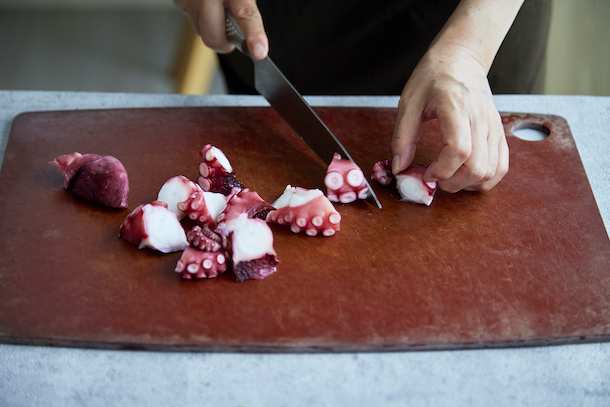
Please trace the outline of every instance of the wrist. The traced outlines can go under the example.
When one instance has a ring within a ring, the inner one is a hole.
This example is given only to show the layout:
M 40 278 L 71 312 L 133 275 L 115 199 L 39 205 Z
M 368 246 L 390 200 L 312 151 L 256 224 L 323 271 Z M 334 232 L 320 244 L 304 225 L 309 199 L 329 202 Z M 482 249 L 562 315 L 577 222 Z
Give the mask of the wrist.
M 480 0 L 462 0 L 450 18 L 431 44 L 430 51 L 439 55 L 455 52 L 459 55 L 464 55 L 474 59 L 488 72 L 499 48 L 515 18 L 523 0 L 504 0 L 500 1 Z

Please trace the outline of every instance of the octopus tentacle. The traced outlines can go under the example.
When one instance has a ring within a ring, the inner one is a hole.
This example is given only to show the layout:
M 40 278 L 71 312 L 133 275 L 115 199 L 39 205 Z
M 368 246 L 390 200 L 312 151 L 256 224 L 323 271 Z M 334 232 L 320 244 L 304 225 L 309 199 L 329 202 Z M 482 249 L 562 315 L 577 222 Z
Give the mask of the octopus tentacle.
M 419 164 L 413 164 L 403 171 L 395 176 L 392 173 L 390 160 L 379 160 L 373 166 L 372 179 L 381 184 L 387 186 L 395 185 L 401 197 L 401 201 L 411 202 L 430 206 L 434 198 L 437 187 L 437 182 L 424 182 L 423 177 L 426 170 L 427 166 Z
M 391 161 L 389 160 L 380 160 L 375 163 L 372 168 L 372 172 L 371 179 L 377 182 L 382 185 L 387 186 L 391 186 L 396 181 L 394 176 L 392 172 Z
M 226 206 L 223 211 L 218 217 L 218 222 L 229 220 L 234 218 L 245 212 L 249 218 L 256 218 L 265 220 L 269 212 L 275 210 L 273 206 L 261 198 L 259 194 L 246 188 L 241 190 L 234 189 L 232 194 L 229 197 Z
M 396 175 L 396 186 L 401 196 L 401 200 L 430 206 L 433 200 L 437 187 L 437 182 L 426 182 L 422 179 L 427 167 L 423 165 L 412 165 L 402 172 Z
M 361 169 L 353 161 L 344 159 L 337 153 L 334 153 L 333 159 L 328 167 L 324 181 L 327 188 L 327 196 L 329 200 L 334 202 L 349 203 L 353 202 L 359 199 L 366 199 L 371 195 L 366 185 L 364 175 Z
M 235 217 L 230 217 L 218 223 L 218 228 L 224 232 L 229 238 L 231 243 L 230 252 L 233 271 L 238 282 L 241 282 L 247 279 L 262 279 L 276 272 L 278 263 L 277 256 L 273 246 L 273 235 L 271 230 L 265 221 L 258 218 L 251 218 L 245 212 Z
M 225 195 L 229 195 L 234 188 L 243 189 L 243 184 L 237 179 L 234 171 L 229 161 L 223 152 L 209 143 L 199 152 L 202 157 L 202 161 L 199 166 L 199 173 L 197 182 L 204 191 L 216 192 Z
M 336 210 L 328 198 L 318 189 L 307 189 L 288 185 L 283 194 L 272 204 L 277 210 L 269 213 L 266 221 L 290 227 L 292 233 L 298 233 L 303 232 L 310 236 L 315 236 L 320 233 L 324 236 L 333 236 L 340 228 L 341 215 Z
M 227 270 L 227 260 L 225 252 L 215 252 L 203 251 L 191 246 L 185 249 L 177 263 L 174 271 L 181 274 L 182 279 L 192 279 L 213 278 Z
M 194 226 L 187 234 L 187 239 L 192 246 L 203 251 L 214 252 L 225 251 L 229 249 L 229 241 L 225 234 L 219 229 L 213 230 L 207 227 Z

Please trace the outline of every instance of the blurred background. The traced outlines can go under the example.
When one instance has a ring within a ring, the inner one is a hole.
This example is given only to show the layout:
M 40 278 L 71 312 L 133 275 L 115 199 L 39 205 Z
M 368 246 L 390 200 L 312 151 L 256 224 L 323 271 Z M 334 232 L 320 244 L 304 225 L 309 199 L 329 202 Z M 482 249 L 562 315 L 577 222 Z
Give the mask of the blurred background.
M 218 69 L 214 54 L 203 46 L 171 0 L 0 0 L 0 90 L 44 90 L 109 92 L 219 94 L 226 92 L 222 76 Z M 547 52 L 546 80 L 544 93 L 549 94 L 610 96 L 610 18 L 610 0 L 554 0 L 550 39 Z

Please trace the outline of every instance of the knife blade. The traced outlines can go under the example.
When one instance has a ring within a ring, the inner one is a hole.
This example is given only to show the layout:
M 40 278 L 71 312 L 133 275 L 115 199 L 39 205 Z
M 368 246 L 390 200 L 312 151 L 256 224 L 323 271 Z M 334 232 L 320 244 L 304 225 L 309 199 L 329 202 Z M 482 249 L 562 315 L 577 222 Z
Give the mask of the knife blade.
M 292 128 L 327 165 L 332 161 L 335 152 L 340 154 L 343 158 L 355 162 L 351 156 L 331 131 L 283 74 L 269 57 L 259 61 L 252 58 L 249 52 L 244 35 L 232 13 L 227 8 L 226 13 L 226 34 L 231 43 L 240 51 L 251 58 L 254 64 L 255 89 L 259 92 Z M 364 181 L 369 191 L 368 200 L 381 209 L 381 204 L 368 180 L 364 176 Z

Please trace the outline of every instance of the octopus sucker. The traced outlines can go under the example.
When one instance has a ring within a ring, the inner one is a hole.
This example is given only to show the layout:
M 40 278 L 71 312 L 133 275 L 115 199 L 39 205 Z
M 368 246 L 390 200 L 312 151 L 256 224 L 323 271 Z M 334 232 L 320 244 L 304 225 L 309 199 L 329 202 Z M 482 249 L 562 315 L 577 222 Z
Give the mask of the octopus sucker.
M 338 196 L 338 201 L 341 203 L 349 203 L 353 202 L 357 200 L 357 196 L 355 192 L 346 192 Z
M 400 195 L 402 201 L 411 202 L 430 206 L 433 200 L 437 187 L 437 182 L 426 182 L 422 179 L 427 168 L 425 165 L 413 164 L 403 171 L 395 176 L 392 173 L 390 160 L 380 160 L 373 165 L 372 179 L 381 184 L 387 186 L 395 185 Z
M 65 180 L 65 188 L 80 197 L 111 207 L 124 209 L 128 207 L 128 198 L 130 190 L 127 171 L 121 162 L 116 158 L 109 155 L 103 156 L 96 154 L 82 154 L 78 152 L 60 156 L 49 162 L 60 170 Z
M 314 236 L 321 233 L 322 235 L 327 236 L 329 235 L 322 232 L 328 229 L 339 230 L 341 216 L 336 210 L 328 198 L 318 189 L 307 189 L 288 185 L 285 189 L 283 194 L 272 204 L 276 211 L 270 213 L 267 217 L 267 221 L 281 225 L 287 225 L 293 233 L 299 233 L 304 231 L 308 236 Z M 329 221 L 333 218 L 333 222 Z
M 205 178 L 206 177 L 209 175 L 209 169 L 208 165 L 204 162 L 201 162 L 199 166 L 199 172 L 201 176 Z
M 327 229 L 323 231 L 323 235 L 328 237 L 330 236 L 332 236 L 336 233 L 335 229 Z
M 340 224 L 341 219 L 341 215 L 338 213 L 334 213 L 330 215 L 329 215 L 328 219 L 331 224 L 335 224 L 336 225 Z
M 365 182 L 364 174 L 357 164 L 350 160 L 342 159 L 339 153 L 335 153 L 331 162 L 328 167 L 324 182 L 327 188 L 327 196 L 330 201 L 344 203 L 350 203 L 360 199 L 366 199 L 371 195 Z

